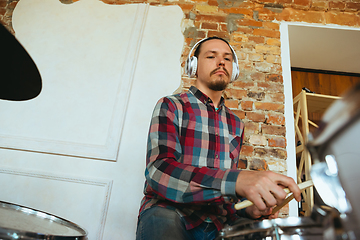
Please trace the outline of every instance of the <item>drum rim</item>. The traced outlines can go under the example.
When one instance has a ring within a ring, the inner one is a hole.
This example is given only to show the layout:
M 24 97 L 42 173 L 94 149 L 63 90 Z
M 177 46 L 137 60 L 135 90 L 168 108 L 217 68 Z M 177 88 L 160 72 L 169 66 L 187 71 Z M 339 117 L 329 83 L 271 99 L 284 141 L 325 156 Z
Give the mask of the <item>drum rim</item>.
M 5 231 L 11 231 L 12 234 L 18 238 L 24 237 L 28 237 L 40 239 L 68 239 L 85 240 L 87 235 L 87 231 L 83 228 L 76 224 L 68 220 L 43 211 L 28 207 L 3 201 L 0 201 L 0 207 L 25 213 L 25 214 L 30 215 L 35 215 L 40 218 L 47 220 L 53 221 L 54 222 L 65 226 L 77 231 L 83 235 L 66 236 L 62 236 L 49 234 L 39 233 L 28 231 L 24 231 L 16 229 L 10 228 L 5 228 L 0 226 L 0 238 L 4 232 L 8 238 L 10 233 Z M 41 216 L 38 214 L 41 213 Z
M 250 220 L 245 222 L 241 224 L 237 224 L 225 227 L 217 233 L 217 237 L 221 239 L 222 238 L 229 238 L 237 236 L 240 234 L 245 235 L 253 233 L 263 233 L 267 235 L 268 231 L 273 229 L 275 226 L 281 229 L 286 229 L 296 227 L 318 227 L 322 228 L 322 223 L 317 222 L 313 219 L 309 217 L 287 217 L 285 218 L 268 219 L 262 220 Z M 240 226 L 241 227 L 246 227 L 246 229 L 235 229 Z

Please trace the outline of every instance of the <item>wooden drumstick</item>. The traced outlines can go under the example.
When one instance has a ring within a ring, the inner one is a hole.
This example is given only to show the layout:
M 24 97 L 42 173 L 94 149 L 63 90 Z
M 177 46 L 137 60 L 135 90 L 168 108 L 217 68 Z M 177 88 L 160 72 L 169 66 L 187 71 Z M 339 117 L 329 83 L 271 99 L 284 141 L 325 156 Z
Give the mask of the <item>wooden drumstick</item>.
M 294 198 L 294 195 L 292 194 L 288 196 L 287 197 L 281 204 L 277 206 L 273 209 L 272 214 L 274 214 L 278 211 L 288 203 Z M 313 186 L 313 184 L 312 180 L 308 180 L 308 181 L 301 183 L 298 185 L 301 191 L 302 191 Z
M 245 201 L 235 204 L 234 207 L 237 210 L 239 210 L 250 206 L 254 204 L 249 200 L 245 200 Z M 303 182 L 299 184 L 298 183 L 298 187 L 301 189 L 299 190 L 303 190 L 313 186 L 313 184 L 312 180 L 308 180 L 308 181 Z M 287 188 L 284 189 L 284 191 L 288 194 L 290 193 L 290 190 Z M 282 205 L 288 199 L 284 199 L 286 200 L 281 204 L 278 206 L 281 206 L 277 211 L 286 204 Z M 288 198 L 290 198 L 291 197 L 289 195 Z M 288 200 L 290 201 L 292 199 Z M 274 212 L 275 208 L 273 211 Z

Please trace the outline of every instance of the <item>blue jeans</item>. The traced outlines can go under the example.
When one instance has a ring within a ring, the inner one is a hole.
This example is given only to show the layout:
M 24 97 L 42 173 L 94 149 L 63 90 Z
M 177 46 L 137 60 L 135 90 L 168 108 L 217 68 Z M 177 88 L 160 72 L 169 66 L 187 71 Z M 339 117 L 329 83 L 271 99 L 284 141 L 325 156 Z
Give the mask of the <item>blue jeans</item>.
M 153 208 L 148 209 L 142 213 L 139 218 L 138 223 L 136 235 L 136 240 L 211 240 L 215 239 L 216 235 L 218 231 L 213 223 L 207 223 L 205 222 L 195 228 L 187 231 L 185 225 L 178 213 L 173 210 L 168 209 L 156 206 L 152 207 Z

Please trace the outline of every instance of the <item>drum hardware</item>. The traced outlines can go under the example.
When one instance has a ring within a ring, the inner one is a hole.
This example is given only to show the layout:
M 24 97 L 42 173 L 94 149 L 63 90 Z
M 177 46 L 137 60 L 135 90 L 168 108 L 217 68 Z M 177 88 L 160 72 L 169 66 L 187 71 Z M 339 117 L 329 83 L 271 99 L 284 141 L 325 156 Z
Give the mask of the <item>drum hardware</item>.
M 233 240 L 256 239 L 272 240 L 277 239 L 315 240 L 319 239 L 324 240 L 349 240 L 360 239 L 360 205 L 359 201 L 360 197 L 360 192 L 359 175 L 358 170 L 360 166 L 360 149 L 358 139 L 360 135 L 360 83 L 352 89 L 340 100 L 335 101 L 325 113 L 319 126 L 319 131 L 309 136 L 309 141 L 306 146 L 310 153 L 314 162 L 311 171 L 311 175 L 314 186 L 323 202 L 325 206 L 315 204 L 310 217 L 293 217 L 259 221 L 253 220 L 240 220 L 229 226 L 225 226 L 219 233 L 216 240 Z
M 87 234 L 86 230 L 71 222 L 62 218 L 37 210 L 30 208 L 1 201 L 0 202 L 0 240 L 13 240 L 17 239 L 28 240 L 40 240 L 44 239 L 49 240 L 87 240 Z
M 305 240 L 309 239 L 314 240 L 323 239 L 323 228 L 321 224 L 316 222 L 309 217 L 305 218 L 293 217 L 289 217 L 287 218 L 280 218 L 268 220 L 254 221 L 249 220 L 245 221 L 241 219 L 231 226 L 227 226 L 222 229 L 218 234 L 216 240 L 245 240 L 249 239 L 256 240 L 283 240 L 288 239 Z
M 325 113 L 321 121 L 319 131 L 309 135 L 309 141 L 307 147 L 314 161 L 314 164 L 311 169 L 311 175 L 316 189 L 323 202 L 335 211 L 332 212 L 332 220 L 334 227 L 333 235 L 340 239 L 360 239 L 360 205 L 358 200 L 360 197 L 360 190 L 358 170 L 360 163 L 360 150 L 358 140 L 360 133 L 360 84 L 348 92 L 341 100 L 335 101 Z M 328 234 L 325 239 L 335 239 L 329 237 L 332 234 Z

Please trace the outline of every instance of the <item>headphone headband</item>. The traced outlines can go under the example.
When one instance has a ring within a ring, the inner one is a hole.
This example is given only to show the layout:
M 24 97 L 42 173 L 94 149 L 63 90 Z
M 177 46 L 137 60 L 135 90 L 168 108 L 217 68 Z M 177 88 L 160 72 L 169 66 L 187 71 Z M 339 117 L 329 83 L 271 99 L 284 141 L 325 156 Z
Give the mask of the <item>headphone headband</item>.
M 197 57 L 195 56 L 190 57 L 195 48 L 197 48 L 202 42 L 213 39 L 217 39 L 222 40 L 227 43 L 231 50 L 233 55 L 233 69 L 231 77 L 231 81 L 233 81 L 238 78 L 239 74 L 239 70 L 238 59 L 235 51 L 233 48 L 227 41 L 220 38 L 214 38 L 208 37 L 210 38 L 206 38 L 199 41 L 193 46 L 189 53 L 187 60 L 185 64 L 185 71 L 187 75 L 191 78 L 195 77 L 197 69 Z

